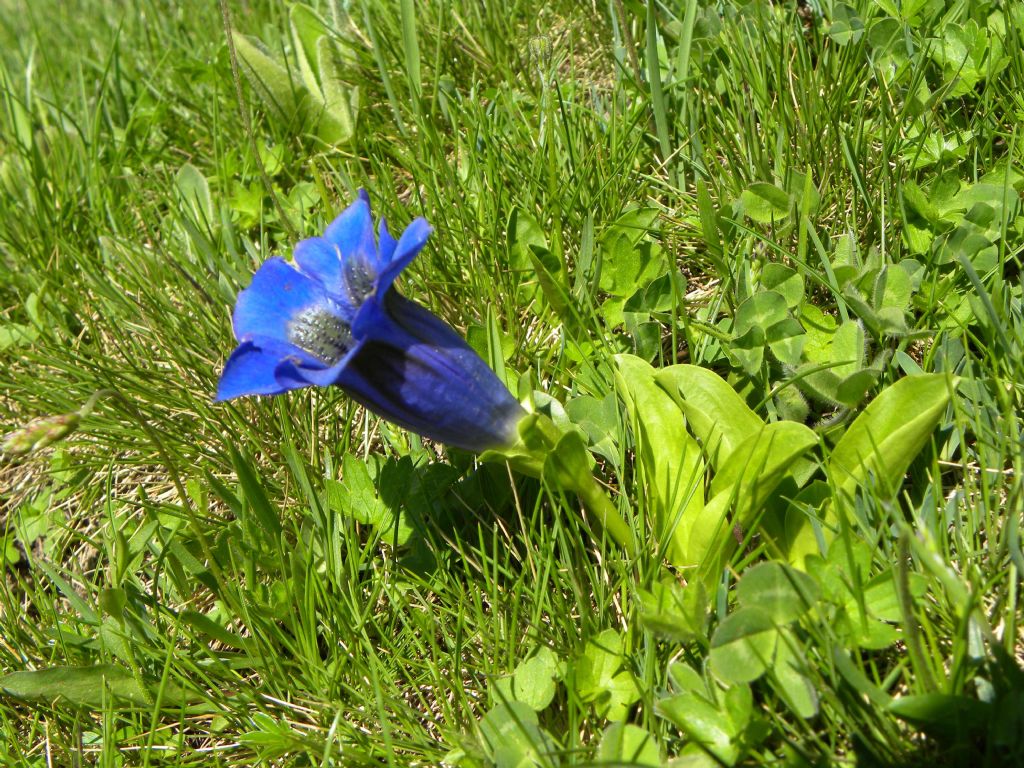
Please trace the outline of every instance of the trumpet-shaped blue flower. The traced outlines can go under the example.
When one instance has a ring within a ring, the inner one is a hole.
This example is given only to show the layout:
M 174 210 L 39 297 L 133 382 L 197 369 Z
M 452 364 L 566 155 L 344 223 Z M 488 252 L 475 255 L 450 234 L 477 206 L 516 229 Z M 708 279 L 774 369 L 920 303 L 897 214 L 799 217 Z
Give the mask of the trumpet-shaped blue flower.
M 294 265 L 275 257 L 261 265 L 248 288 L 240 292 L 233 316 L 233 329 L 239 344 L 228 359 L 218 386 L 218 401 L 246 395 L 275 395 L 303 387 L 337 385 L 370 410 L 388 420 L 427 437 L 475 452 L 510 445 L 517 439 L 516 425 L 526 413 L 486 364 L 452 328 L 423 307 L 399 295 L 391 284 L 423 247 L 432 229 L 423 217 L 417 219 L 395 240 L 382 219 L 375 239 L 368 196 L 361 190 L 358 199 L 335 219 L 322 236 L 301 241 L 294 250 Z

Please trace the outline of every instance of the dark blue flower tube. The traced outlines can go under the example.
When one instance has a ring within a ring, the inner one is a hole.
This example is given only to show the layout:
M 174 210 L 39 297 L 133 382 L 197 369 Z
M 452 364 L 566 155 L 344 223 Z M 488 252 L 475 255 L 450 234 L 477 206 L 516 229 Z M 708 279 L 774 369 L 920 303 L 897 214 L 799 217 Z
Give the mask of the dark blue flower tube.
M 338 385 L 358 402 L 385 419 L 428 438 L 476 452 L 510 446 L 518 440 L 517 425 L 526 413 L 487 365 L 452 328 L 423 307 L 399 295 L 391 284 L 423 247 L 432 229 L 424 218 L 417 218 L 395 241 L 382 218 L 376 241 L 368 197 L 362 190 L 357 200 L 335 219 L 322 236 L 307 239 L 295 246 L 293 265 L 279 258 L 270 258 L 256 272 L 250 286 L 239 294 L 233 317 L 233 330 L 239 343 L 227 362 L 218 386 L 217 401 L 248 395 L 277 395 L 300 387 Z

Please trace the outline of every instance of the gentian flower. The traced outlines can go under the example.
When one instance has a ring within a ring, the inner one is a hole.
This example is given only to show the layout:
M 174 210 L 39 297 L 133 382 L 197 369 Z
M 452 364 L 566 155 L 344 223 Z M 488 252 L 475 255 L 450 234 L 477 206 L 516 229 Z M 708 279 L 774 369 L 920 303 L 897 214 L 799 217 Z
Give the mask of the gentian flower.
M 337 217 L 321 236 L 301 241 L 294 250 L 294 266 L 275 256 L 261 265 L 248 288 L 240 292 L 233 314 L 233 330 L 239 344 L 229 357 L 219 383 L 216 400 L 226 400 L 245 395 L 275 395 L 303 387 L 337 385 L 365 407 L 389 421 L 424 436 L 474 452 L 509 446 L 517 441 L 517 424 L 526 413 L 489 367 L 450 326 L 423 307 L 397 293 L 392 283 L 425 245 L 432 228 L 423 217 L 412 222 L 396 242 L 381 218 L 378 243 L 374 234 L 368 195 L 362 189 L 356 201 Z

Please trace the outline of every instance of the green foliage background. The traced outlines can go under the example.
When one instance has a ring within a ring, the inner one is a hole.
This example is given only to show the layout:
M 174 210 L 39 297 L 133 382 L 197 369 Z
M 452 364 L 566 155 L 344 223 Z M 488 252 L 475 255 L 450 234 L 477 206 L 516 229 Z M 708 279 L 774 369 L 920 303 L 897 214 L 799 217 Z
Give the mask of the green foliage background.
M 1021 486 L 1024 19 L 1020 3 L 947 0 L 808 2 L 374 0 L 228 3 L 241 88 L 237 91 L 222 13 L 211 2 L 0 1 L 0 416 L 7 432 L 41 416 L 74 412 L 97 390 L 112 390 L 65 442 L 0 466 L 0 762 L 6 765 L 570 765 L 1018 765 L 1024 758 L 1021 660 Z M 424 214 L 436 231 L 400 287 L 458 327 L 514 390 L 522 376 L 540 408 L 586 440 L 599 477 L 647 546 L 630 560 L 599 532 L 572 496 L 389 427 L 332 390 L 214 405 L 215 380 L 232 345 L 229 309 L 259 263 L 322 229 L 362 186 L 395 231 Z

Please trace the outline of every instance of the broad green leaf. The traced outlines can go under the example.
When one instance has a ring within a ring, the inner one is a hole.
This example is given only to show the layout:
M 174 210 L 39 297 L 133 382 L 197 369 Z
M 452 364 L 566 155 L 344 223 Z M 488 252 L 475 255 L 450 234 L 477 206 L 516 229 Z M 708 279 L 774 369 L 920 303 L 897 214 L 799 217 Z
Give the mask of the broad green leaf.
M 200 223 L 212 224 L 214 209 L 208 182 L 204 175 L 194 166 L 190 163 L 185 163 L 179 170 L 175 178 L 176 186 L 180 195 L 186 206 L 192 210 L 195 220 Z
M 745 523 L 752 513 L 759 511 L 769 495 L 790 472 L 796 460 L 819 442 L 813 430 L 796 422 L 782 421 L 762 426 L 760 431 L 746 438 L 729 456 L 729 460 L 716 472 L 711 485 L 711 496 L 734 492 L 737 522 Z
M 748 569 L 743 574 L 736 589 L 737 601 L 740 606 L 752 606 L 758 608 L 770 616 L 777 626 L 781 626 L 793 622 L 811 608 L 818 600 L 818 588 L 814 581 L 806 574 L 781 563 L 775 562 L 765 562 Z
M 609 726 L 604 732 L 596 753 L 596 761 L 610 765 L 649 766 L 656 768 L 662 765 L 659 748 L 656 740 L 648 731 L 636 725 L 617 722 Z
M 645 478 L 649 503 L 654 516 L 658 540 L 666 546 L 668 559 L 676 565 L 684 564 L 687 545 L 686 532 L 687 521 L 699 515 L 704 505 L 703 488 L 704 464 L 699 446 L 687 430 L 683 414 L 676 402 L 656 383 L 656 372 L 648 363 L 632 355 L 617 355 L 616 359 L 616 381 L 629 413 Z
M 154 682 L 143 685 L 128 669 L 110 664 L 102 664 L 88 667 L 56 667 L 40 670 L 11 672 L 0 677 L 0 691 L 16 698 L 47 703 L 65 703 L 97 710 L 105 704 L 126 704 L 144 707 L 152 707 L 155 700 L 158 684 Z M 179 706 L 188 698 L 178 686 L 168 682 L 163 688 L 162 701 L 166 706 Z
M 684 588 L 675 578 L 667 578 L 661 581 L 653 582 L 649 590 L 639 589 L 641 611 L 640 620 L 642 625 L 651 632 L 681 642 L 688 642 L 696 638 L 702 638 L 706 636 L 708 617 L 707 592 L 703 584 L 698 581 L 689 582 Z
M 852 494 L 856 486 L 869 483 L 888 498 L 895 495 L 911 462 L 922 449 L 942 418 L 950 399 L 950 384 L 943 374 L 930 374 L 903 378 L 882 391 L 854 421 L 832 451 L 826 462 L 826 469 L 829 479 L 846 494 Z
M 723 379 L 712 371 L 695 365 L 675 365 L 659 370 L 654 379 L 676 402 L 686 415 L 687 423 L 701 442 L 713 467 L 720 468 L 740 443 L 760 431 L 765 424 L 746 404 L 740 395 Z
M 731 490 L 711 498 L 697 515 L 682 519 L 679 528 L 679 536 L 685 540 L 682 562 L 675 564 L 684 567 L 701 566 L 709 584 L 713 584 L 720 574 L 719 566 L 732 550 L 735 544 L 734 535 L 734 527 L 730 522 L 729 513 L 734 500 Z
M 735 764 L 740 755 L 740 748 L 737 742 L 743 727 L 738 728 L 728 715 L 701 695 L 691 690 L 659 700 L 656 705 L 658 712 L 685 733 L 688 737 L 702 746 L 727 765 Z
M 237 53 L 243 64 L 242 69 L 258 95 L 277 120 L 286 125 L 295 123 L 299 120 L 303 89 L 292 81 L 288 71 L 272 57 L 261 43 L 234 30 L 232 36 Z
M 555 745 L 549 734 L 539 727 L 536 713 L 523 702 L 511 701 L 497 705 L 480 720 L 480 730 L 485 746 L 497 768 L 524 768 L 538 766 L 552 766 L 556 764 L 549 756 L 555 753 Z
M 804 719 L 812 717 L 818 713 L 819 699 L 815 686 L 804 673 L 808 666 L 807 661 L 797 643 L 797 639 L 792 630 L 785 630 L 780 635 L 774 664 L 772 668 L 777 691 L 793 712 Z
M 839 46 L 844 46 L 850 43 L 857 43 L 864 34 L 864 24 L 854 8 L 844 3 L 837 3 L 832 10 L 832 19 L 828 32 L 829 37 Z
M 512 676 L 510 689 L 511 697 L 526 704 L 532 709 L 539 712 L 547 707 L 554 697 L 557 681 L 562 677 L 563 667 L 552 650 L 546 647 L 540 647 L 535 654 L 521 662 L 516 668 Z
M 588 642 L 582 654 L 576 661 L 573 681 L 577 694 L 583 702 L 593 703 L 597 714 L 614 721 L 625 718 L 629 707 L 641 697 L 632 673 L 627 669 L 622 669 L 625 661 L 623 654 L 621 636 L 613 630 L 605 630 Z
M 785 219 L 790 213 L 790 197 L 787 192 L 771 184 L 765 183 L 754 183 L 740 194 L 737 204 L 740 215 L 744 215 L 759 223 L 768 223 Z
M 831 498 L 831 490 L 826 482 L 814 481 L 798 493 L 788 506 L 783 519 L 783 530 L 779 536 L 771 540 L 770 546 L 781 554 L 791 564 L 805 568 L 805 558 L 819 554 L 819 543 L 813 520 L 823 516 L 823 512 Z
M 767 612 L 753 606 L 739 607 L 721 622 L 712 637 L 709 658 L 709 662 L 716 677 L 728 684 L 746 683 L 758 679 L 773 662 L 779 637 L 779 631 L 771 615 Z

